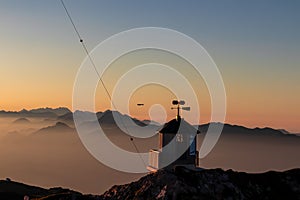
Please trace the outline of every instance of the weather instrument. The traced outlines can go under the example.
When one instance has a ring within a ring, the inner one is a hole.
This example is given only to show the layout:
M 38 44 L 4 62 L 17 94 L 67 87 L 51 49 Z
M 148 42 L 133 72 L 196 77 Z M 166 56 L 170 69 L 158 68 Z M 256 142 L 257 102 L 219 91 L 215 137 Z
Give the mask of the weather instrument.
M 185 106 L 185 101 L 183 100 L 173 100 L 172 103 L 174 105 L 178 105 L 175 107 L 171 107 L 171 109 L 177 109 L 177 114 L 176 119 L 179 120 L 180 118 L 180 109 L 187 111 L 190 111 L 190 107 L 183 107 L 184 104 Z

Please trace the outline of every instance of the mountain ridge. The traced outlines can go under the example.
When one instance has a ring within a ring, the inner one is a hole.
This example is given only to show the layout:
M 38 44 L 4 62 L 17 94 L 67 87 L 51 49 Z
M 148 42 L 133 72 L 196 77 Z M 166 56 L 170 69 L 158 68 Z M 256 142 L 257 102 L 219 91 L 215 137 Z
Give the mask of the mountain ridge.
M 73 117 L 74 113 L 81 117 L 80 115 L 84 116 L 88 116 L 88 118 L 95 113 L 86 111 L 79 111 L 71 112 L 68 108 L 64 107 L 52 108 L 47 107 L 45 108 L 39 108 L 28 110 L 24 109 L 20 111 L 8 111 L 0 110 L 0 117 L 17 117 L 21 118 L 32 117 L 41 117 L 52 118 L 52 119 L 56 118 L 56 120 L 68 123 L 71 122 L 72 124 L 74 119 Z M 266 127 L 260 128 L 261 127 L 250 128 L 240 125 L 235 125 L 224 123 L 224 127 L 222 133 L 229 132 L 233 133 L 240 132 L 248 133 L 254 131 L 257 133 L 271 134 L 293 136 L 300 136 L 300 134 L 292 133 L 284 129 L 275 129 L 270 127 Z M 109 109 L 103 112 L 100 111 L 96 113 L 99 123 L 104 124 L 115 124 L 115 119 L 114 121 L 113 115 L 119 117 L 124 117 L 125 120 L 132 119 L 134 123 L 140 126 L 145 126 L 149 124 L 150 120 L 140 120 L 121 113 L 117 111 Z M 212 122 L 210 123 L 195 125 L 202 133 L 206 132 L 209 124 L 221 124 L 218 122 Z M 150 124 L 159 127 L 159 123 L 153 122 Z
M 72 128 L 66 124 L 62 122 L 58 122 L 60 121 L 57 122 L 53 125 L 48 126 L 40 129 L 34 132 L 33 134 L 42 134 L 53 133 L 57 132 L 55 133 L 66 132 L 70 132 L 75 130 L 76 129 Z
M 71 112 L 68 108 L 64 107 L 52 108 L 47 107 L 45 108 L 38 108 L 29 110 L 23 109 L 19 111 L 9 111 L 1 110 L 0 112 L 0 116 L 5 117 L 45 117 L 54 118 L 67 113 L 71 113 Z
M 281 136 L 298 136 L 297 134 L 291 133 L 283 129 L 275 129 L 270 127 L 266 127 L 260 128 L 261 127 L 250 128 L 245 126 L 239 125 L 235 125 L 224 123 L 224 124 L 217 122 L 213 122 L 209 123 L 198 125 L 198 129 L 203 133 L 203 132 L 207 132 L 208 126 L 211 124 L 222 124 L 223 126 L 222 134 L 223 133 L 240 133 L 242 132 L 246 134 L 253 134 L 254 131 L 257 134 L 271 134 Z

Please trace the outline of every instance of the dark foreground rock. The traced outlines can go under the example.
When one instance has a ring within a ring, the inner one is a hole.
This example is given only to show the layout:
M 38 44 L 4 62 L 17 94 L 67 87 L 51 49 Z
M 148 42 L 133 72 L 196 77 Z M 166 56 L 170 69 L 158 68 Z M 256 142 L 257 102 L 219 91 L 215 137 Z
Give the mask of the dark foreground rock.
M 42 187 L 30 186 L 25 184 L 12 181 L 8 179 L 6 180 L 0 180 L 0 200 L 24 200 L 26 196 L 31 200 L 86 200 L 95 200 L 101 198 L 96 196 L 90 195 L 84 195 L 78 192 L 73 191 L 68 189 L 64 189 L 59 187 L 47 189 L 41 188 Z
M 248 199 L 296 199 L 300 199 L 300 169 L 296 169 L 283 172 L 276 172 L 272 171 L 259 174 L 249 174 L 241 172 L 235 172 L 231 170 L 225 171 L 218 169 L 214 169 L 198 171 L 193 171 L 182 167 L 178 167 L 173 171 L 162 170 L 146 176 L 135 182 L 126 185 L 114 186 L 100 197 L 105 200 L 107 200 L 152 199 L 168 200 L 172 199 L 183 200 L 192 200 L 196 199 L 207 200 L 219 200 Z
M 300 169 L 295 169 L 283 172 L 276 172 L 272 171 L 258 174 L 251 174 L 240 172 L 235 172 L 231 170 L 226 171 L 219 169 L 204 169 L 200 171 L 196 171 L 181 167 L 177 167 L 173 170 L 161 170 L 143 177 L 138 181 L 123 185 L 114 186 L 110 189 L 100 196 L 90 195 L 85 195 L 71 190 L 60 188 L 56 188 L 46 189 L 27 185 L 9 180 L 4 180 L 0 181 L 0 200 L 23 200 L 26 195 L 31 199 L 42 200 L 133 200 L 155 199 L 162 200 L 194 200 L 198 199 L 205 200 L 214 200 L 255 199 L 275 200 L 277 199 L 300 200 Z

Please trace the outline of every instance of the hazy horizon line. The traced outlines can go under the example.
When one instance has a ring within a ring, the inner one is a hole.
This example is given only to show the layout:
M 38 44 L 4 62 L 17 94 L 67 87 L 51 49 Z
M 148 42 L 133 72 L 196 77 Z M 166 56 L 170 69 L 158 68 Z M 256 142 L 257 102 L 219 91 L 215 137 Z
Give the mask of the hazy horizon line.
M 47 107 L 37 107 L 29 109 L 24 108 L 20 110 L 3 110 L 5 109 L 0 110 L 1 111 L 7 112 L 11 112 L 18 113 L 24 110 L 29 111 L 40 109 L 53 109 L 51 110 L 60 109 L 68 109 L 71 113 L 75 113 L 77 111 L 82 112 L 97 113 L 101 112 L 103 113 L 109 111 L 114 111 L 118 112 L 123 115 L 126 115 L 132 118 L 137 119 L 141 121 L 150 120 L 148 121 L 152 121 L 154 120 L 148 119 L 140 119 L 135 117 L 131 117 L 130 115 L 122 113 L 119 111 L 115 109 L 106 109 L 105 111 L 101 110 L 96 111 L 80 110 L 76 110 L 74 111 L 67 106 L 51 107 L 45 106 Z M 238 126 L 239 126 L 250 129 L 260 128 L 258 129 L 270 128 L 274 130 L 282 130 L 286 131 L 291 134 L 299 135 L 300 133 L 296 132 L 292 132 L 288 131 L 284 128 L 273 128 L 270 126 L 265 126 L 261 127 L 257 126 L 250 127 L 246 125 L 242 124 L 231 123 L 227 122 L 216 122 L 208 121 L 210 122 L 206 122 L 197 124 L 193 124 L 194 126 L 199 125 L 203 125 L 213 123 L 221 123 L 225 125 Z M 164 125 L 158 122 L 157 123 Z M 154 121 L 155 122 L 157 121 Z

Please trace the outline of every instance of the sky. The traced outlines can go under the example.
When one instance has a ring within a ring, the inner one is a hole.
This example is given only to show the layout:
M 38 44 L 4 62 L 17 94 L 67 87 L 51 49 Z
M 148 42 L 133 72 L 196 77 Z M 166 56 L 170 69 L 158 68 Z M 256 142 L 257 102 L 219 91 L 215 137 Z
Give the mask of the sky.
M 85 0 L 76 1 L 64 0 L 73 19 L 89 50 L 93 48 L 107 38 L 122 31 L 139 27 L 162 27 L 177 30 L 191 37 L 201 44 L 211 56 L 218 67 L 224 82 L 227 98 L 227 108 L 226 119 L 227 123 L 244 125 L 250 127 L 264 127 L 283 128 L 293 132 L 300 132 L 300 78 L 300 24 L 300 2 L 295 0 L 285 1 L 175 1 L 168 0 L 164 1 L 107 1 Z M 55 107 L 64 106 L 72 108 L 72 98 L 73 86 L 79 67 L 86 56 L 60 2 L 56 0 L 47 0 L 43 1 L 33 0 L 22 1 L 14 0 L 7 1 L 3 0 L 0 4 L 0 75 L 0 110 L 17 110 L 41 107 Z M 147 118 L 149 108 L 156 103 L 162 103 L 166 110 L 169 119 L 174 114 L 174 110 L 169 109 L 167 102 L 174 97 L 169 90 L 154 86 L 141 88 L 130 99 L 130 110 L 133 116 L 140 118 Z M 204 123 L 210 120 L 210 107 L 209 96 L 204 86 L 200 86 L 202 92 L 197 93 L 198 98 L 202 99 L 200 122 Z M 109 103 L 100 87 L 97 97 L 96 110 L 104 110 L 109 108 Z M 142 109 L 133 106 L 145 94 L 152 97 Z M 116 72 L 108 73 L 105 80 L 110 80 L 110 75 L 116 78 Z M 139 59 L 139 54 L 130 59 Z M 157 95 L 158 92 L 169 96 Z M 124 61 L 121 65 L 131 62 Z M 114 87 L 108 84 L 109 89 Z

